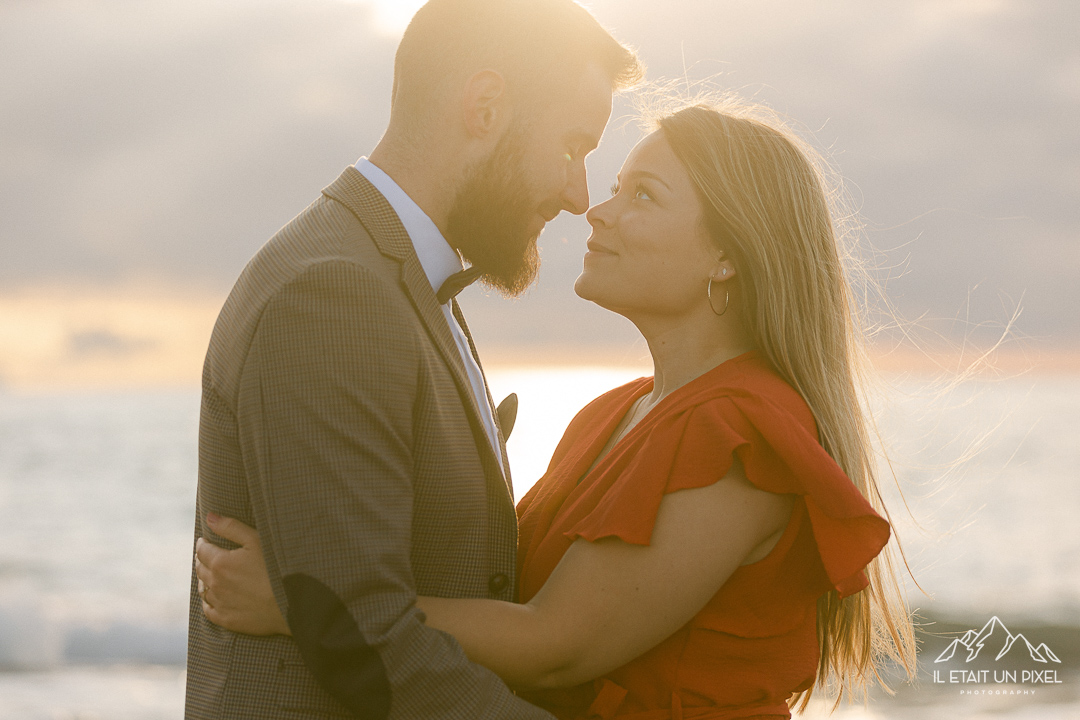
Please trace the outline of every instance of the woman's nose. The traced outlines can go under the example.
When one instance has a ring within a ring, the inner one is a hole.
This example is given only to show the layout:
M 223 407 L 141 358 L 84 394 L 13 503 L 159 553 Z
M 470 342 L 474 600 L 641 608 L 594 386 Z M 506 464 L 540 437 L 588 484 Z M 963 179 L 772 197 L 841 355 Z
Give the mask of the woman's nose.
M 613 226 L 614 222 L 614 214 L 612 204 L 615 197 L 591 207 L 586 214 L 586 217 L 591 226 L 595 228 L 607 228 Z

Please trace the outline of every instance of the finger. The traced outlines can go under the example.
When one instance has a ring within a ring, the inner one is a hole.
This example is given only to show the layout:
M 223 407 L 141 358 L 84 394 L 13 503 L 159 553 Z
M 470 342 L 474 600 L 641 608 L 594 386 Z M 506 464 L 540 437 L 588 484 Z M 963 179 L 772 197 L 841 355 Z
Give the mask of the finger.
M 212 607 L 216 607 L 220 604 L 213 591 L 212 586 L 208 585 L 204 585 L 204 592 L 201 593 L 201 597 L 204 604 L 208 604 Z
M 213 579 L 213 574 L 211 570 L 201 563 L 196 562 L 195 570 L 200 586 L 200 593 L 204 584 L 209 585 Z
M 221 625 L 221 618 L 215 609 L 208 603 L 204 600 L 202 603 L 202 609 L 204 614 L 213 624 Z
M 239 545 L 246 547 L 259 545 L 260 539 L 258 532 L 253 528 L 236 519 L 219 516 L 210 512 L 207 517 L 207 523 L 215 533 Z
M 229 551 L 228 551 L 200 538 L 196 548 L 196 559 L 197 563 L 209 568 L 213 568 Z

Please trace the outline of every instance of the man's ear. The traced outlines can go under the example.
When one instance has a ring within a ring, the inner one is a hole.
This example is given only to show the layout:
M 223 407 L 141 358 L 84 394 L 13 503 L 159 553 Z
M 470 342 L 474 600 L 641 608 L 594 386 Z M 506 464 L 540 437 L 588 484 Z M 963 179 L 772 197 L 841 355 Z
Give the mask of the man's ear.
M 481 70 L 470 77 L 465 84 L 462 106 L 464 124 L 469 133 L 477 138 L 484 138 L 503 127 L 509 118 L 510 107 L 507 101 L 505 81 L 502 75 L 494 70 Z

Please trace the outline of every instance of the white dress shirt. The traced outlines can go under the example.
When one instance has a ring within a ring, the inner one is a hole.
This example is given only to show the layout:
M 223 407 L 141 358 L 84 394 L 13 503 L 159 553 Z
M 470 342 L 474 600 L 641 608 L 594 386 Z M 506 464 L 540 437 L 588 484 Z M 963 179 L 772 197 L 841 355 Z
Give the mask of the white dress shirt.
M 357 169 L 385 198 L 398 216 L 411 240 L 420 263 L 435 293 L 439 290 L 446 279 L 464 268 L 456 251 L 450 246 L 434 223 L 418 205 L 408 196 L 392 178 L 363 156 L 356 164 Z M 486 387 L 482 373 L 472 354 L 467 338 L 452 312 L 451 301 L 447 301 L 441 308 L 457 346 L 469 378 L 473 395 L 480 412 L 491 447 L 502 465 L 497 427 L 487 399 Z

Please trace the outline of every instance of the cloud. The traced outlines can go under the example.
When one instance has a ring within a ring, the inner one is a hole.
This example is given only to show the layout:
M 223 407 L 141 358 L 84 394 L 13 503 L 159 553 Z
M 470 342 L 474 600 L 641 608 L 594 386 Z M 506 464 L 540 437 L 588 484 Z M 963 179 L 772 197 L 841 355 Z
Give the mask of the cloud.
M 140 387 L 197 384 L 205 351 L 222 298 L 179 288 L 137 287 L 114 289 L 89 286 L 46 286 L 0 295 L 0 390 L 5 382 L 15 387 Z
M 394 40 L 371 32 L 368 7 L 332 3 L 282 4 L 112 2 L 88 4 L 44 2 L 4 8 L 0 56 L 6 100 L 0 114 L 0 152 L 13 161 L 0 170 L 0 190 L 10 206 L 0 224 L 5 263 L 0 264 L 0 283 L 11 285 L 65 277 L 115 282 L 134 276 L 161 275 L 217 287 L 227 286 L 262 242 L 308 202 L 340 168 L 375 142 L 387 115 Z
M 100 328 L 91 330 L 72 332 L 68 335 L 67 343 L 68 355 L 75 359 L 79 359 L 89 356 L 99 355 L 119 357 L 128 356 L 154 348 L 156 342 L 151 339 L 140 337 L 134 337 L 121 335 L 106 328 Z
M 257 248 L 350 163 L 373 147 L 387 121 L 395 39 L 377 26 L 371 7 L 364 3 L 117 0 L 96 3 L 0 2 L 0 153 L 7 159 L 0 169 L 0 289 L 76 281 L 109 287 L 151 277 L 223 294 Z M 1050 339 L 1080 340 L 1080 285 L 1071 277 L 1080 265 L 1080 136 L 1074 127 L 1080 104 L 1080 50 L 1075 42 L 1080 6 L 1072 1 L 910 0 L 899 3 L 687 0 L 662 6 L 640 0 L 598 0 L 591 5 L 600 20 L 641 51 L 652 77 L 707 79 L 767 102 L 802 123 L 845 175 L 867 223 L 867 240 L 886 252 L 886 264 L 898 266 L 888 290 L 905 315 L 1002 320 L 1023 296 L 1022 330 Z M 544 233 L 542 282 L 523 299 L 510 303 L 471 289 L 465 297 L 471 323 L 482 344 L 630 343 L 636 334 L 629 324 L 575 298 L 571 289 L 589 228 L 583 219 L 563 216 Z M 639 132 L 614 124 L 589 164 L 593 197 L 602 197 Z M 630 114 L 629 103 L 619 102 L 616 116 Z

